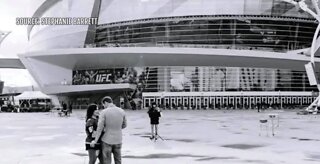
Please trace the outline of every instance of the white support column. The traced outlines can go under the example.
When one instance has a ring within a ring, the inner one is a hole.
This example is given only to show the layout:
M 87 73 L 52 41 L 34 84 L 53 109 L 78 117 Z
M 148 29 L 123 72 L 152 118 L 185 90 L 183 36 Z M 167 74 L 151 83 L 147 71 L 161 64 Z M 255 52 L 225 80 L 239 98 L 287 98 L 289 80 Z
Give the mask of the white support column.
M 318 0 L 311 0 L 312 2 L 313 7 L 315 8 L 316 12 L 312 11 L 305 2 L 305 0 L 301 0 L 300 2 L 297 2 L 293 0 L 282 0 L 284 1 L 292 4 L 299 7 L 300 8 L 311 15 L 317 20 L 318 24 L 316 31 L 315 31 L 311 46 L 311 50 L 310 61 L 313 65 L 315 65 L 314 58 L 316 50 L 316 43 L 320 29 L 320 11 L 318 3 Z M 306 110 L 308 111 L 312 110 L 313 107 L 316 106 L 320 98 L 320 93 L 319 96 L 308 106 Z M 320 90 L 320 86 L 318 83 L 317 86 L 319 92 Z M 316 73 L 315 71 L 315 76 L 317 79 Z M 317 110 L 316 108 L 315 110 Z

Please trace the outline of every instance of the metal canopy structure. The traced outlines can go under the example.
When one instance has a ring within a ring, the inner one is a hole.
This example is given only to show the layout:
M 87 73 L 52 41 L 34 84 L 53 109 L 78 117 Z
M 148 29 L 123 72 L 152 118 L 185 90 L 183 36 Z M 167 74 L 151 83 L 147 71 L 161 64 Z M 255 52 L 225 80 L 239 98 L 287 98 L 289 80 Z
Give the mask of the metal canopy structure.
M 12 68 L 21 69 L 25 69 L 25 67 L 20 60 L 21 59 L 15 58 L 0 58 L 0 68 Z M 1 44 L 4 40 L 11 32 L 9 31 L 1 31 L 0 29 L 0 46 L 1 48 Z
M 8 31 L 1 31 L 0 29 L 0 47 L 1 45 L 1 44 L 6 37 L 12 32 Z
M 25 69 L 25 67 L 20 60 L 21 59 L 9 58 L 0 58 L 0 68 L 6 68 L 21 69 Z
M 320 30 L 320 10 L 318 0 L 311 0 L 311 7 L 315 10 L 314 12 L 306 2 L 306 0 L 297 1 L 295 0 L 282 0 L 284 1 L 292 4 L 301 9 L 305 12 L 311 15 L 315 18 L 318 24 L 318 25 L 314 33 L 311 48 L 310 62 L 311 66 L 315 66 L 315 54 L 318 48 L 319 48 L 317 44 L 318 42 L 319 44 L 319 37 L 318 37 Z M 306 110 L 308 111 L 314 111 L 317 112 L 318 110 L 316 106 L 319 104 L 320 98 L 320 94 L 311 104 Z M 309 75 L 307 76 L 312 76 L 316 78 L 318 78 L 316 72 L 312 72 L 313 75 Z M 320 85 L 318 82 L 317 87 L 320 92 Z M 312 109 L 314 107 L 316 108 L 313 110 Z M 311 82 L 310 85 L 313 85 Z M 308 69 L 307 72 L 308 74 Z

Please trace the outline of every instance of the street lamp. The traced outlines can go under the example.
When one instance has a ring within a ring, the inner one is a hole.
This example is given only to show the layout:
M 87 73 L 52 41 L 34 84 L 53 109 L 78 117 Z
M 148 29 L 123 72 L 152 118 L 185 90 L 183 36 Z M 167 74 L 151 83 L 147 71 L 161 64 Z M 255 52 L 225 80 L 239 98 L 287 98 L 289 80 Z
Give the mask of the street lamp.
M 311 46 L 310 55 L 310 62 L 311 66 L 314 66 L 315 64 L 314 58 L 316 49 L 316 43 L 320 29 L 320 11 L 318 3 L 318 0 L 311 0 L 312 4 L 315 9 L 315 12 L 309 8 L 307 4 L 306 5 L 305 0 L 302 0 L 298 2 L 293 0 L 282 0 L 282 1 L 290 3 L 300 8 L 304 11 L 308 13 L 314 17 L 317 21 L 318 25 L 314 34 Z M 320 98 L 320 95 L 319 95 L 310 106 L 306 109 L 307 111 L 311 109 L 313 105 L 317 104 Z M 312 75 L 313 77 L 317 77 L 315 71 L 313 71 Z M 320 91 L 320 86 L 318 83 L 316 84 L 319 91 Z M 306 67 L 307 69 L 307 65 L 308 65 L 307 63 Z M 311 83 L 310 85 L 312 85 Z M 308 71 L 307 72 L 308 74 Z

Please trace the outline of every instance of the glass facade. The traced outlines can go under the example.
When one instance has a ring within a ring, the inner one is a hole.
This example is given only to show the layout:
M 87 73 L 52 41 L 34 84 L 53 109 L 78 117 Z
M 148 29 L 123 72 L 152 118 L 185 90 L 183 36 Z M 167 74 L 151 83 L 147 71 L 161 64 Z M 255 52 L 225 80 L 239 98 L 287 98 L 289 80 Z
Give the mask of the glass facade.
M 229 1 L 221 0 L 112 0 L 102 0 L 99 21 L 100 24 L 142 19 L 176 16 L 197 15 L 250 15 L 273 16 L 290 16 L 298 18 L 312 18 L 312 16 L 300 10 L 293 5 L 281 0 L 227 0 Z M 306 0 L 307 5 L 311 3 L 311 0 Z
M 284 69 L 258 68 L 230 67 L 213 67 L 175 66 L 169 67 L 145 67 L 123 68 L 113 68 L 94 70 L 73 70 L 73 85 L 102 84 L 113 84 L 126 83 L 137 84 L 137 89 L 143 92 L 208 92 L 231 91 L 316 91 L 316 88 L 309 85 L 308 79 L 305 71 L 296 71 Z M 75 83 L 80 76 L 83 82 L 81 83 Z M 109 77 L 110 82 L 106 81 Z M 109 74 L 105 72 L 109 70 Z
M 305 71 L 296 71 L 281 69 L 259 68 L 222 67 L 149 67 L 144 71 L 146 76 L 144 92 L 204 92 L 227 91 L 317 91 L 316 87 L 310 86 Z
M 114 23 L 97 26 L 95 43 L 95 47 L 185 47 L 212 48 L 235 49 L 262 50 L 264 51 L 283 52 L 310 47 L 316 26 L 316 23 L 311 19 L 298 19 L 291 17 L 255 16 L 221 15 L 219 16 L 191 16 L 179 17 L 153 18 L 141 20 Z

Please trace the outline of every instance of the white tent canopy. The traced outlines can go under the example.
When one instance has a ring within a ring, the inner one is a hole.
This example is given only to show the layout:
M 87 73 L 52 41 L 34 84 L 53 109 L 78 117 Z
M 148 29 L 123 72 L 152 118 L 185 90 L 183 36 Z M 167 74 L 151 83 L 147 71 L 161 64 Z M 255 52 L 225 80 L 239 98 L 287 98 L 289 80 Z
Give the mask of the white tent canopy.
M 51 99 L 51 97 L 39 91 L 27 91 L 23 92 L 23 93 L 19 95 L 14 97 L 17 100 L 33 99 Z

